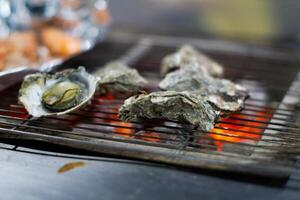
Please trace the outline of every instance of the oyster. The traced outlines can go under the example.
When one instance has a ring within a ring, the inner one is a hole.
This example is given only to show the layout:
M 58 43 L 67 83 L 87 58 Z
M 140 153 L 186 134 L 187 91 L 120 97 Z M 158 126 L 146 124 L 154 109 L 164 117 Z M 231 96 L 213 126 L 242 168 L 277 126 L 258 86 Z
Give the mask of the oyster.
M 77 69 L 69 69 L 53 74 L 38 73 L 29 75 L 25 77 L 19 92 L 19 102 L 22 103 L 30 115 L 34 117 L 48 116 L 53 115 L 61 115 L 75 110 L 81 107 L 87 103 L 92 97 L 96 90 L 97 86 L 97 78 L 87 73 L 84 67 L 80 67 Z
M 111 93 L 115 96 L 120 97 L 128 97 L 138 93 L 146 85 L 147 81 L 141 76 L 140 75 L 136 69 L 129 68 L 129 67 L 121 62 L 115 61 L 109 63 L 102 68 L 97 71 L 96 71 L 95 75 L 100 78 L 99 79 L 99 85 L 100 91 L 102 94 Z
M 199 52 L 191 46 L 189 45 L 184 45 L 176 52 L 167 56 L 162 60 L 161 69 L 161 75 L 165 75 L 170 72 L 180 68 L 187 65 L 197 65 L 202 68 L 201 71 L 207 71 L 208 74 L 214 77 L 221 77 L 223 74 L 223 67 L 215 61 L 210 58 L 202 53 Z
M 248 93 L 246 89 L 240 85 L 234 83 L 228 80 L 224 79 L 214 78 L 206 74 L 201 71 L 199 65 L 194 65 L 193 67 L 189 66 L 182 67 L 178 70 L 168 73 L 164 79 L 159 83 L 159 87 L 163 90 L 171 90 L 180 92 L 183 91 L 188 91 L 193 94 L 207 101 L 215 106 L 219 110 L 226 112 L 233 112 L 241 110 L 243 107 L 245 99 L 248 97 Z
M 225 79 L 214 79 L 214 80 L 208 87 L 204 87 L 199 90 L 191 91 L 191 93 L 195 95 L 200 96 L 205 99 L 209 102 L 216 107 L 216 109 L 220 110 L 224 112 L 234 112 L 239 111 L 243 109 L 245 100 L 248 98 L 248 91 L 242 86 Z
M 217 118 L 218 114 L 207 102 L 198 97 L 186 92 L 164 91 L 155 92 L 148 94 L 143 94 L 131 97 L 126 100 L 122 106 L 119 111 L 119 116 L 122 121 L 135 121 L 140 118 L 153 119 L 164 119 L 180 121 L 187 122 L 195 126 L 204 131 L 208 131 L 212 129 L 214 125 L 215 119 Z
M 179 69 L 175 71 L 168 73 L 163 80 L 159 83 L 159 87 L 163 90 L 167 90 L 180 91 L 178 92 L 185 91 L 190 91 L 199 90 L 199 89 L 208 87 L 213 82 L 213 78 L 208 75 L 205 71 L 202 70 L 203 68 L 196 64 L 193 64 L 186 66 Z

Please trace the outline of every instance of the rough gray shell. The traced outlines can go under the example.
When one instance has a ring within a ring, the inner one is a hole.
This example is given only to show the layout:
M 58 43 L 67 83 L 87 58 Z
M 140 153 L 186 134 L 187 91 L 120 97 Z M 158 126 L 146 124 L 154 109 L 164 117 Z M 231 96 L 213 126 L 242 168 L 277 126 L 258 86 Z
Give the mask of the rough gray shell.
M 138 93 L 140 91 L 144 88 L 147 82 L 138 72 L 137 70 L 129 67 L 123 63 L 118 61 L 114 61 L 107 64 L 102 68 L 95 72 L 95 77 L 96 75 L 99 79 L 99 83 L 100 93 L 104 94 L 109 93 L 110 93 L 117 97 L 128 97 Z
M 196 49 L 189 45 L 184 45 L 176 52 L 167 56 L 162 60 L 161 67 L 161 75 L 165 75 L 170 72 L 186 66 L 189 65 L 197 65 L 202 68 L 202 71 L 206 71 L 210 76 L 215 77 L 222 77 L 224 72 L 223 67 L 218 63 L 204 54 L 200 52 L 199 53 Z
M 159 87 L 163 90 L 171 90 L 180 92 L 183 91 L 187 91 L 194 95 L 198 96 L 202 99 L 204 99 L 212 104 L 219 110 L 226 112 L 233 112 L 238 111 L 242 109 L 245 101 L 248 96 L 248 91 L 243 87 L 228 80 L 224 79 L 214 78 L 208 75 L 201 70 L 202 68 L 197 65 L 192 65 L 190 66 L 186 66 L 172 72 L 168 73 L 164 79 L 159 83 Z
M 218 112 L 215 112 L 213 108 L 205 101 L 187 92 L 163 91 L 165 92 L 155 92 L 148 94 L 143 94 L 136 96 L 131 97 L 126 100 L 121 108 L 120 107 L 119 116 L 122 121 L 135 121 L 141 118 L 154 119 L 165 119 L 178 121 L 183 122 L 187 122 L 197 127 L 202 130 L 207 131 L 211 130 L 213 128 L 215 120 L 218 116 Z

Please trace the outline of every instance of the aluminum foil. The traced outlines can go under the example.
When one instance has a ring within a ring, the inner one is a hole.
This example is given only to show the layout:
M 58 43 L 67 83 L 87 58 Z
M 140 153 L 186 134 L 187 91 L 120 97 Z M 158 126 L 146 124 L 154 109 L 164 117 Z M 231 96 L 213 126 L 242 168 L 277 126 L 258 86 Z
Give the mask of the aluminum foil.
M 103 39 L 110 24 L 110 19 L 107 2 L 104 0 L 26 0 L 0 0 L 0 67 L 1 65 L 1 43 L 5 42 L 9 37 L 17 33 L 30 32 L 34 32 L 37 36 L 38 42 L 42 39 L 40 31 L 42 26 L 42 28 L 50 26 L 71 37 L 79 38 L 79 52 L 90 49 L 98 39 Z M 17 67 L 36 68 L 41 71 L 46 71 L 53 66 L 62 62 L 67 56 L 62 57 L 54 55 L 50 57 L 45 56 L 45 48 L 39 45 L 36 52 L 38 59 L 34 60 L 34 62 L 26 62 L 26 59 L 21 59 L 19 54 L 13 55 L 11 61 L 15 58 L 20 59 L 19 63 L 13 63 L 8 67 L 3 67 L 2 71 L 7 71 L 16 70 Z M 18 46 L 20 40 L 14 47 Z M 51 41 L 48 43 L 55 43 L 55 41 Z M 8 45 L 3 44 L 5 48 Z

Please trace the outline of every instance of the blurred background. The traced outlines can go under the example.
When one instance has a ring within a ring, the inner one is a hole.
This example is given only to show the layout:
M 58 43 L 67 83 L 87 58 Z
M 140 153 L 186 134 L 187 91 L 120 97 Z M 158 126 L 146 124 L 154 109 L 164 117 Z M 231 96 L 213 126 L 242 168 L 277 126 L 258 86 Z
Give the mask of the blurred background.
M 300 28 L 298 25 L 300 2 L 296 0 L 183 0 L 110 0 L 109 2 L 112 15 L 114 19 L 114 27 L 118 29 L 141 31 L 149 33 L 157 33 L 177 35 L 186 35 L 199 37 L 222 38 L 232 40 L 240 40 L 248 42 L 274 42 L 289 43 L 294 46 L 299 42 Z
M 299 51 L 300 47 L 300 29 L 298 25 L 300 0 L 0 0 L 0 71 L 24 65 L 25 66 L 50 68 L 55 60 L 59 60 L 55 63 L 93 47 L 96 41 L 101 41 L 114 32 L 133 32 L 137 33 L 192 37 L 239 41 L 250 43 L 260 44 Z

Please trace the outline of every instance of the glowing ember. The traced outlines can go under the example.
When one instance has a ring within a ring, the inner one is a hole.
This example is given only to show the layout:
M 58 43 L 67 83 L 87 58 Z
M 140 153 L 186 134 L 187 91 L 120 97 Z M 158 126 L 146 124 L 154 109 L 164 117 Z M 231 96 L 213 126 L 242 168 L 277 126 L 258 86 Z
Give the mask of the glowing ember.
M 131 138 L 134 133 L 133 124 L 120 121 L 119 120 L 118 115 L 115 113 L 118 113 L 118 107 L 116 104 L 113 108 L 112 106 L 109 102 L 105 103 L 100 101 L 96 101 L 95 103 L 104 107 L 100 109 L 103 111 L 106 111 L 112 114 L 106 114 L 107 120 L 104 121 L 116 127 L 113 128 L 114 136 L 116 136 L 124 138 Z M 110 93 L 106 94 L 108 95 L 102 96 L 98 99 L 100 100 L 112 100 L 117 99 Z
M 140 133 L 139 131 L 135 137 L 137 139 L 139 139 L 152 142 L 158 142 L 162 141 L 160 139 L 160 135 L 157 133 L 152 132 L 140 131 Z
M 0 111 L 0 115 L 14 117 L 22 119 L 27 119 L 29 116 L 25 108 L 15 108 L 14 110 L 17 112 L 10 112 Z
M 212 129 L 212 130 L 209 136 L 214 139 L 214 143 L 217 147 L 217 151 L 222 151 L 224 143 L 228 142 L 241 143 L 257 143 L 261 139 L 263 131 L 266 126 L 266 122 L 270 120 L 271 115 L 266 112 L 260 112 L 254 114 L 258 116 L 250 116 L 242 114 L 234 114 L 230 115 L 230 118 L 222 118 L 220 123 L 216 124 L 216 128 Z M 263 117 L 256 117 L 261 116 Z
M 157 133 L 151 132 L 141 131 L 135 134 L 134 135 L 135 131 L 134 126 L 132 123 L 128 123 L 120 121 L 117 114 L 119 109 L 117 105 L 114 107 L 109 106 L 103 110 L 107 111 L 113 114 L 107 114 L 107 116 L 108 120 L 104 120 L 108 123 L 115 126 L 113 129 L 114 135 L 115 136 L 125 138 L 132 138 L 153 142 L 160 142 L 160 135 Z M 104 96 L 102 96 L 98 99 L 102 100 L 114 100 L 115 98 L 112 94 L 108 94 Z M 105 103 L 100 102 L 96 103 L 99 105 L 100 104 L 105 106 Z
M 93 100 L 93 104 L 98 105 L 103 105 L 103 101 L 102 103 L 101 100 L 109 100 L 107 101 L 112 100 L 113 100 L 116 98 L 110 93 L 107 94 L 107 95 L 99 97 L 95 97 Z
M 102 99 L 111 100 L 117 99 L 110 93 L 107 94 L 107 96 L 106 94 L 104 98 L 100 98 Z
M 111 121 L 110 123 L 116 126 L 121 126 L 119 127 L 115 127 L 114 130 L 115 134 L 113 135 L 118 136 L 125 138 L 131 138 L 134 133 L 134 129 L 132 129 L 133 125 L 128 123 L 117 121 Z

